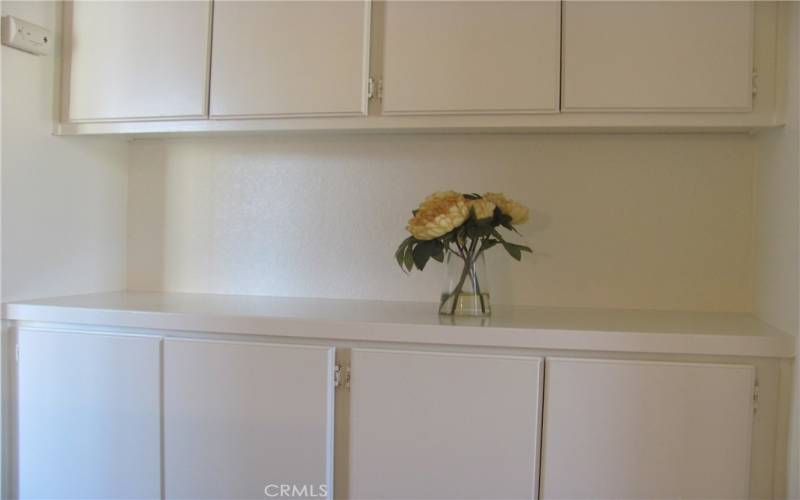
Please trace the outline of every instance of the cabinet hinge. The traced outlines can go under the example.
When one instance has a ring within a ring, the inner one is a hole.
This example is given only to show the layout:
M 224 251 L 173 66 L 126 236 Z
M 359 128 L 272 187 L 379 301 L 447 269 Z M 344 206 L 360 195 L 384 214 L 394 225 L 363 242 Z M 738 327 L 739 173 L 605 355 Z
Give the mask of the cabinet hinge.
M 368 99 L 372 99 L 376 97 L 380 100 L 382 100 L 383 94 L 383 79 L 376 80 L 370 76 L 367 83 L 367 91 Z
M 755 381 L 753 392 L 753 409 L 754 413 L 756 413 L 758 408 L 759 396 L 760 389 L 759 388 L 759 384 L 757 380 Z
M 758 92 L 758 71 L 754 69 L 752 75 L 752 95 L 754 99 L 757 96 Z
M 350 369 L 348 365 L 340 365 L 336 364 L 334 370 L 334 387 L 339 388 L 341 387 L 349 391 L 350 385 Z

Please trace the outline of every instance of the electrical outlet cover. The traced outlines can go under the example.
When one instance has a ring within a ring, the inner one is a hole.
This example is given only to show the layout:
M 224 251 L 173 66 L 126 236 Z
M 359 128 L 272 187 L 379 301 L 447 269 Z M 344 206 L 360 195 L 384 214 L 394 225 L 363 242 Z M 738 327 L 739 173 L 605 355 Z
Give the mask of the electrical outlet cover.
M 38 55 L 44 55 L 48 54 L 52 43 L 52 38 L 49 30 L 15 17 L 11 16 L 4 16 L 2 19 L 2 44 L 21 50 Z

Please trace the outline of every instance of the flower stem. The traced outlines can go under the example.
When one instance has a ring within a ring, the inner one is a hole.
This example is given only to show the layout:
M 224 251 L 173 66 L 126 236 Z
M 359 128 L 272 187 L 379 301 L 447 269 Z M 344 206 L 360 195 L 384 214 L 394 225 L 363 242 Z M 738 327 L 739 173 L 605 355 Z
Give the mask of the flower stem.
M 469 275 L 473 275 L 473 283 L 477 283 L 477 276 L 474 276 L 474 265 L 478 240 L 477 238 L 472 240 L 472 242 L 469 246 L 456 243 L 462 256 L 464 257 L 464 268 L 458 283 L 452 294 L 448 297 L 453 299 L 450 314 L 454 314 L 457 307 L 458 299 L 462 292 L 464 283 Z M 485 312 L 485 306 L 481 295 L 482 312 Z
M 484 315 L 486 312 L 485 300 L 481 291 L 476 269 L 474 268 L 475 263 L 484 250 L 484 247 L 487 237 L 485 237 L 482 242 L 477 252 L 474 257 L 472 266 L 473 280 L 473 286 L 479 298 L 481 306 L 481 311 Z
M 453 302 L 452 302 L 450 314 L 454 314 L 457 306 L 457 302 L 458 298 L 461 293 L 464 283 L 470 270 L 471 265 L 471 261 L 468 257 L 465 261 L 463 270 L 461 276 L 457 285 L 452 294 L 450 294 L 449 298 L 452 298 Z

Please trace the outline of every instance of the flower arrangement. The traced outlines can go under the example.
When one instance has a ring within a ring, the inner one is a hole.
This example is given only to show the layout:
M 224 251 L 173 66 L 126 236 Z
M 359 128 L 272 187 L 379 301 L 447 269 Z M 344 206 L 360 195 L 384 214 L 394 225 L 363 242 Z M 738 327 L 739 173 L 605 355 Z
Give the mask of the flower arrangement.
M 411 235 L 400 244 L 395 254 L 396 261 L 404 271 L 409 272 L 415 268 L 423 270 L 430 259 L 448 263 L 448 268 L 457 268 L 442 295 L 440 313 L 486 315 L 490 313 L 487 289 L 481 287 L 480 278 L 484 252 L 500 244 L 510 256 L 519 261 L 523 252 L 533 252 L 528 246 L 508 242 L 498 230 L 502 228 L 519 233 L 515 227 L 526 222 L 529 216 L 528 208 L 500 193 L 464 194 L 453 191 L 432 193 L 414 210 L 406 228 Z

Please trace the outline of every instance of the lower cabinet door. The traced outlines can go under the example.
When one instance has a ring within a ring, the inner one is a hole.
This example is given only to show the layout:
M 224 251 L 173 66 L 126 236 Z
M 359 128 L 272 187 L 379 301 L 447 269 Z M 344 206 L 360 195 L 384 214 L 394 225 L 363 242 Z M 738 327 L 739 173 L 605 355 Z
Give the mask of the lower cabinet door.
M 754 367 L 741 365 L 649 362 L 591 359 L 547 359 L 543 430 L 541 490 L 543 498 L 577 499 L 582 498 L 727 498 L 747 498 L 749 494 L 749 454 L 753 409 Z
M 332 497 L 332 486 L 334 367 L 334 349 L 327 347 L 171 339 L 164 342 L 163 379 L 165 482 L 165 498 L 209 498 Z
M 498 355 L 476 355 L 453 353 L 353 349 L 351 355 L 351 386 L 348 490 L 350 499 L 394 498 L 399 499 L 536 498 L 537 484 L 542 370 L 543 364 L 540 358 Z
M 17 377 L 17 486 L 19 498 L 61 498 L 100 499 L 131 498 L 152 499 L 161 497 L 159 365 L 160 339 L 155 338 L 85 333 L 46 331 L 23 328 L 18 332 L 19 357 Z

